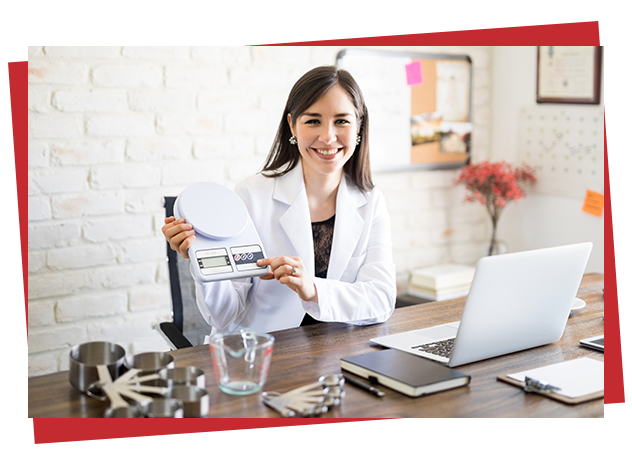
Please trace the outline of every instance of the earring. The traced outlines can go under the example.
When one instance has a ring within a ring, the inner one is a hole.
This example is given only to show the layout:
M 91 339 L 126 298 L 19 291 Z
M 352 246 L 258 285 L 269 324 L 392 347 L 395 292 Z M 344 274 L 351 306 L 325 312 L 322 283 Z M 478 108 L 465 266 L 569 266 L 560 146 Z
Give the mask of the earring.
M 296 145 L 297 143 L 297 139 L 293 134 L 289 139 L 289 143 L 293 145 Z
M 361 136 L 359 135 L 357 135 L 356 140 L 356 145 L 359 145 L 361 141 Z

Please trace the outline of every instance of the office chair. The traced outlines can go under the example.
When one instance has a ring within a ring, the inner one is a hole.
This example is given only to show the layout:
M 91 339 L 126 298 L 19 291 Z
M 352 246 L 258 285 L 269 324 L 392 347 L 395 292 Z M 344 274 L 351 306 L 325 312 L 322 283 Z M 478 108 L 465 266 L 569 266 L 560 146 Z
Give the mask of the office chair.
M 159 324 L 158 331 L 172 349 L 179 349 L 203 344 L 206 335 L 210 333 L 210 326 L 201 315 L 196 304 L 195 291 L 195 284 L 190 272 L 190 260 L 184 258 L 177 252 L 172 250 L 168 241 L 166 245 L 172 304 L 172 322 L 164 322 Z M 174 216 L 173 210 L 176 197 L 170 196 L 164 196 L 165 217 Z

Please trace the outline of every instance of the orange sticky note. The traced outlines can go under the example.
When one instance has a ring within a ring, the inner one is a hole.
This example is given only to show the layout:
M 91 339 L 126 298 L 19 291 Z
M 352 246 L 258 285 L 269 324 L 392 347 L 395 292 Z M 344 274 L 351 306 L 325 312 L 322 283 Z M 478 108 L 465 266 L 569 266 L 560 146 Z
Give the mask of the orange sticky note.
M 601 217 L 603 211 L 604 203 L 604 195 L 587 189 L 582 211 L 583 211 L 596 216 Z

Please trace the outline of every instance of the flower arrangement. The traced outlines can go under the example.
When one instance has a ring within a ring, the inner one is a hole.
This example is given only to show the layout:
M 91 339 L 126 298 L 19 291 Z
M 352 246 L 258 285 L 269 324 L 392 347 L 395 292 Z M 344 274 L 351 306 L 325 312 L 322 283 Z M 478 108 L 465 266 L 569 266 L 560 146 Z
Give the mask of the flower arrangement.
M 467 190 L 465 200 L 469 202 L 478 202 L 486 206 L 492 222 L 492 235 L 488 255 L 492 254 L 496 240 L 496 233 L 498 221 L 502 211 L 507 204 L 513 201 L 517 201 L 527 196 L 523 185 L 536 183 L 535 169 L 525 164 L 517 168 L 504 161 L 494 162 L 485 161 L 466 165 L 461 171 L 458 177 L 454 180 L 455 184 L 464 184 Z

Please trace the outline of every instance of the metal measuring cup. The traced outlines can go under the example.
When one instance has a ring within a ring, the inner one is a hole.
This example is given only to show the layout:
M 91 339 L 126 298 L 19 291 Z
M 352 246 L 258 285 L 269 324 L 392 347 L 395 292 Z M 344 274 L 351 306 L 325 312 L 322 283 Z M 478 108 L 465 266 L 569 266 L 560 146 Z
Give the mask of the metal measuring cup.
M 176 367 L 168 369 L 162 369 L 159 373 L 160 378 L 166 382 L 168 388 L 171 388 L 175 386 L 182 385 L 196 386 L 200 388 L 205 388 L 205 378 L 204 371 L 193 366 L 183 367 Z
M 148 386 L 164 387 L 168 384 L 157 376 L 152 380 L 144 380 L 143 377 L 157 374 L 164 369 L 171 369 L 175 367 L 175 360 L 171 354 L 159 352 L 149 352 L 126 356 L 124 362 L 125 367 L 130 370 L 137 370 L 136 378 L 143 382 Z
M 71 348 L 69 355 L 69 381 L 74 388 L 82 392 L 87 392 L 91 385 L 100 380 L 99 374 L 96 368 L 100 365 L 106 367 L 110 378 L 114 380 L 119 377 L 124 361 L 125 351 L 121 346 L 108 342 L 98 341 L 77 345 Z
M 104 418 L 141 418 L 145 417 L 141 411 L 137 406 L 131 405 L 132 406 L 116 407 L 111 407 L 107 408 L 104 414 Z
M 154 418 L 184 418 L 184 404 L 181 400 L 172 398 L 156 398 L 152 400 L 142 403 L 140 407 L 145 417 Z
M 195 386 L 179 385 L 168 389 L 165 397 L 176 399 L 182 401 L 184 408 L 184 417 L 191 417 L 195 418 L 207 416 L 210 408 L 210 399 L 206 390 Z

